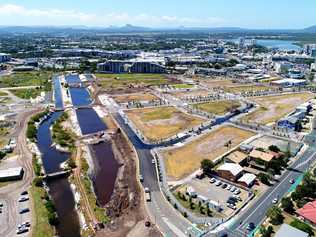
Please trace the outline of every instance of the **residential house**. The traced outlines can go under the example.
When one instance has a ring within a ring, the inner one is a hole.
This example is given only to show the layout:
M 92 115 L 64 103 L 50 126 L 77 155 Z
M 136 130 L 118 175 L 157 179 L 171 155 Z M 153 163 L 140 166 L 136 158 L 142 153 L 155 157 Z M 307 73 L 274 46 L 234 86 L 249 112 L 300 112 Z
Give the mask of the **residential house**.
M 309 202 L 306 204 L 301 208 L 296 211 L 296 213 L 306 221 L 310 223 L 315 226 L 316 226 L 316 200 Z

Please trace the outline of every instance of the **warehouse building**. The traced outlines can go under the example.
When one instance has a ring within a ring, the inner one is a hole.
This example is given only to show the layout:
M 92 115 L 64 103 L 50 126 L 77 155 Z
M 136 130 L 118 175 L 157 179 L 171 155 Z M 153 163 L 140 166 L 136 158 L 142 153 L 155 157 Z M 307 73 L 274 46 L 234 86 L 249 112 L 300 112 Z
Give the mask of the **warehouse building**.
M 0 181 L 6 181 L 19 180 L 23 178 L 24 171 L 22 167 L 17 167 L 13 168 L 9 168 L 4 170 L 0 170 Z

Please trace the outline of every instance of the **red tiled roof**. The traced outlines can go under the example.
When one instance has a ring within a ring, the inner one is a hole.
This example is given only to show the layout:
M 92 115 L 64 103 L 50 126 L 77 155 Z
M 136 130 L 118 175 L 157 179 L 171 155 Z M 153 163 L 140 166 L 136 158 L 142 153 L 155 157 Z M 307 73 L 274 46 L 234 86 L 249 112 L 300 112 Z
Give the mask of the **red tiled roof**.
M 298 214 L 304 218 L 304 219 L 308 220 L 313 223 L 316 224 L 316 200 L 312 202 L 310 202 L 306 204 L 301 208 L 296 211 L 297 213 Z

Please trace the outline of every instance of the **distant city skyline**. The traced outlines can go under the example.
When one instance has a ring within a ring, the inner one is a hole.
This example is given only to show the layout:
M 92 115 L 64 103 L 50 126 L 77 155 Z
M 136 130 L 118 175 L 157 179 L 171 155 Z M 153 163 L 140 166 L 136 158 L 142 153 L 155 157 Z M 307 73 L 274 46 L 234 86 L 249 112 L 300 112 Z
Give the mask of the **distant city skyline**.
M 139 0 L 130 1 L 128 0 L 107 0 L 103 1 L 99 0 L 88 1 L 80 0 L 75 1 L 73 0 L 65 1 L 59 0 L 51 1 L 29 0 L 26 2 L 18 0 L 4 1 L 6 0 L 0 0 L 0 25 L 16 25 L 25 26 L 29 25 L 33 26 L 50 25 L 58 26 L 73 25 L 98 26 L 107 27 L 111 25 L 120 26 L 127 24 L 150 27 L 177 27 L 181 26 L 192 27 L 238 27 L 258 29 L 292 29 L 308 27 L 312 25 L 316 25 L 316 15 L 313 13 L 316 8 L 316 1 L 307 0 L 299 1 L 273 0 L 223 0 L 219 1 L 193 0 L 161 0 L 157 1 Z

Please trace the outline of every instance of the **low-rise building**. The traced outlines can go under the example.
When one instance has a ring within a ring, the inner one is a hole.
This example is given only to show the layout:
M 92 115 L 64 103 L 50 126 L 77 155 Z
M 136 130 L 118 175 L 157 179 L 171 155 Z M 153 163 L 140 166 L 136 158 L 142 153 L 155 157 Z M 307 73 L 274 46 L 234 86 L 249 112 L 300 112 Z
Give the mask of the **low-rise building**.
M 2 63 L 7 62 L 11 60 L 11 56 L 8 54 L 4 53 L 0 53 L 0 63 Z
M 248 154 L 245 153 L 237 150 L 230 153 L 230 154 L 225 157 L 225 161 L 230 162 L 232 162 L 240 165 L 244 165 L 247 161 Z
M 284 79 L 278 80 L 271 82 L 271 86 L 272 85 L 280 87 L 288 87 L 303 86 L 307 84 L 307 81 L 303 79 L 295 79 L 291 78 L 288 78 Z
M 276 232 L 275 237 L 293 237 L 291 236 L 300 237 L 308 237 L 309 235 L 309 234 L 293 227 L 285 223 L 281 225 L 280 229 Z
M 4 170 L 0 170 L 0 181 L 7 181 L 18 180 L 22 179 L 24 172 L 23 168 L 21 167 L 17 167 L 15 168 L 9 168 Z
M 301 208 L 296 211 L 296 213 L 306 221 L 315 226 L 316 226 L 316 199 L 315 201 L 309 202 L 306 204 Z
M 243 169 L 239 164 L 231 163 L 224 163 L 224 164 L 219 167 L 218 167 L 216 171 L 219 176 L 223 178 L 234 182 L 242 176 Z
M 275 155 L 264 151 L 254 150 L 249 154 L 249 164 L 253 167 L 254 167 L 265 170 L 269 162 L 273 160 L 275 157 Z
M 249 173 L 245 173 L 243 176 L 238 179 L 238 183 L 244 186 L 245 187 L 249 187 L 253 186 L 256 180 L 256 175 Z

